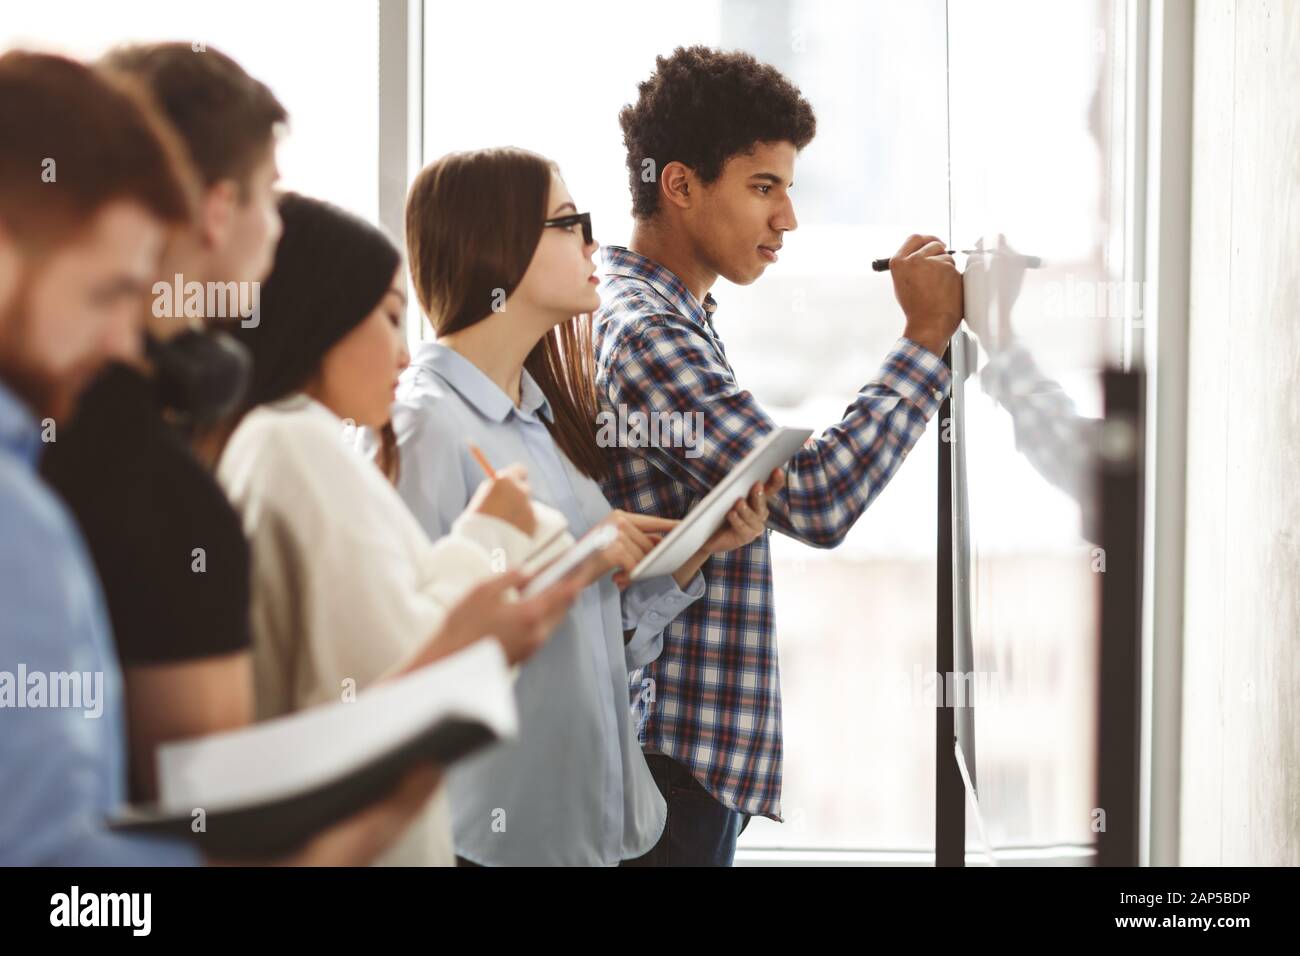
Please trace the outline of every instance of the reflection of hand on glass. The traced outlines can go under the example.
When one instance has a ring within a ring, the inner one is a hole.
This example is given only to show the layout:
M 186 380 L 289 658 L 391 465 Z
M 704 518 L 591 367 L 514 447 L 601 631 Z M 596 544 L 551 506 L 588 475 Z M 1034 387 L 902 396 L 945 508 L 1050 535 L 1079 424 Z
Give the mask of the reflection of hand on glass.
M 1029 349 L 1020 342 L 1009 340 L 1003 349 L 990 357 L 979 373 L 981 386 L 987 395 L 1007 411 L 1012 420 L 1017 449 L 1043 478 L 1075 499 L 1081 509 L 1081 536 L 1095 543 L 1099 542 L 1100 526 L 1094 485 L 1095 453 L 1103 420 L 1079 415 L 1074 402 L 1059 383 L 1042 372 Z
M 1070 495 L 1081 507 L 1082 536 L 1095 542 L 1099 533 L 1093 489 L 1094 451 L 1101 420 L 1080 416 L 1073 401 L 1060 384 L 1042 371 L 1029 348 L 1015 336 L 1011 317 L 1031 259 L 1010 245 L 1003 234 L 997 234 L 990 249 L 982 238 L 974 246 L 964 274 L 967 306 L 966 321 L 989 358 L 978 372 L 982 390 L 1011 416 L 1017 449 L 1045 480 Z M 968 375 L 975 370 L 969 367 L 961 371 Z
M 990 356 L 1010 345 L 1014 338 L 1014 330 L 1011 323 L 1012 310 L 1021 290 L 1024 274 L 1031 260 L 1009 244 L 1004 234 L 996 235 L 996 245 L 990 249 L 985 249 L 985 240 L 981 237 L 976 243 L 968 260 L 964 276 L 966 281 L 977 294 L 968 296 L 967 323 L 979 339 L 981 345 Z M 994 312 L 991 317 L 986 310 Z

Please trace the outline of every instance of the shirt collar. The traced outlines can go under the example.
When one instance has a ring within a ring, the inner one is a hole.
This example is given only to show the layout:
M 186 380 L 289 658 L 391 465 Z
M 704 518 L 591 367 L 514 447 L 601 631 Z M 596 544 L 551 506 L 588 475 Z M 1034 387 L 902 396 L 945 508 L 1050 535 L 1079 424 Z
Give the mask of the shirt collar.
M 341 425 L 345 422 L 331 409 L 323 403 L 302 391 L 297 391 L 267 403 L 265 407 L 280 412 L 303 413 L 320 419 L 334 425 Z
M 602 259 L 605 274 L 638 279 L 648 284 L 678 312 L 712 331 L 712 317 L 717 308 L 717 302 L 711 293 L 706 293 L 703 302 L 697 299 L 673 272 L 656 262 L 625 247 L 614 245 L 602 246 Z
M 488 418 L 498 422 L 505 422 L 512 413 L 524 419 L 535 419 L 542 416 L 553 422 L 554 416 L 548 400 L 527 369 L 521 370 L 521 403 L 516 407 L 506 393 L 479 368 L 455 350 L 439 343 L 426 341 L 418 345 L 411 363 L 413 367 L 424 368 L 437 375 L 460 394 L 464 400 Z
M 26 404 L 0 379 L 0 451 L 19 457 L 35 468 L 39 455 L 40 443 L 39 428 L 36 419 Z

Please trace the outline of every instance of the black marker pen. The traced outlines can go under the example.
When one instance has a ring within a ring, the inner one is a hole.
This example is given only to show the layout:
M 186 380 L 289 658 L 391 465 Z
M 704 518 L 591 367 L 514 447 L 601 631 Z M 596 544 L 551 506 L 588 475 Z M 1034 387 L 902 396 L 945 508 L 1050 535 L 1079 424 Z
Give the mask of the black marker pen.
M 872 260 L 872 269 L 877 272 L 890 271 L 890 258 Z M 1017 256 L 1025 261 L 1026 267 L 1031 268 L 1039 268 L 1041 264 L 1041 258 L 1033 256 Z M 993 254 L 998 250 L 973 250 L 960 250 L 962 255 Z M 957 250 L 945 250 L 946 255 L 956 254 Z

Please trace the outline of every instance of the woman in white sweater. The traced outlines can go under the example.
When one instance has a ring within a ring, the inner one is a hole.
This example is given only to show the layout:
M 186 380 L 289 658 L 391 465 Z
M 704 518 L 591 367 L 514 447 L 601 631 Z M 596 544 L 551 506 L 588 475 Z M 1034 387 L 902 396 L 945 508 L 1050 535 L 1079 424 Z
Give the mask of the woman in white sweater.
M 252 624 L 257 716 L 261 719 L 341 699 L 395 674 L 454 652 L 486 634 L 498 638 L 512 663 L 536 650 L 574 600 L 579 583 L 567 583 L 528 601 L 512 601 L 510 587 L 523 579 L 515 569 L 549 537 L 555 550 L 571 541 L 554 512 L 533 510 L 521 471 L 507 471 L 482 487 L 447 535 L 433 544 L 378 467 L 355 448 L 356 428 L 385 428 L 398 374 L 408 361 L 400 325 L 405 300 L 401 258 L 393 244 L 375 228 L 325 203 L 288 193 L 279 204 L 284 226 L 273 272 L 262 288 L 258 322 L 232 330 L 253 353 L 254 366 L 247 410 L 230 435 L 219 462 L 217 476 L 241 515 L 252 553 Z M 445 793 L 437 795 L 421 818 L 380 862 L 410 865 L 447 865 L 454 862 Z

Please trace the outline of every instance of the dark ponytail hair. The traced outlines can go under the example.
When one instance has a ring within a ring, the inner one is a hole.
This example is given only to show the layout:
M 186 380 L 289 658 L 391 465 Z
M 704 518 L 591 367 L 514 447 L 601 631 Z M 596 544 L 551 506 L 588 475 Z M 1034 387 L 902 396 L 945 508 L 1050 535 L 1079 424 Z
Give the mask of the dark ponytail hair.
M 246 410 L 284 397 L 304 388 L 316 374 L 329 350 L 372 313 L 390 287 L 402 259 L 396 246 L 380 229 L 331 204 L 294 193 L 284 193 L 278 202 L 283 228 L 270 277 L 261 285 L 257 321 L 247 327 L 239 322 L 232 331 L 253 355 L 253 374 L 246 401 Z
M 380 229 L 329 203 L 290 192 L 280 196 L 279 211 L 284 226 L 271 274 L 261 286 L 255 324 L 231 323 L 228 330 L 252 352 L 253 374 L 241 416 L 257 406 L 280 399 L 305 388 L 319 372 L 325 354 L 375 310 L 392 284 L 394 274 L 402 262 L 398 248 Z M 381 430 L 377 463 L 390 479 L 397 480 L 397 446 L 391 426 Z

